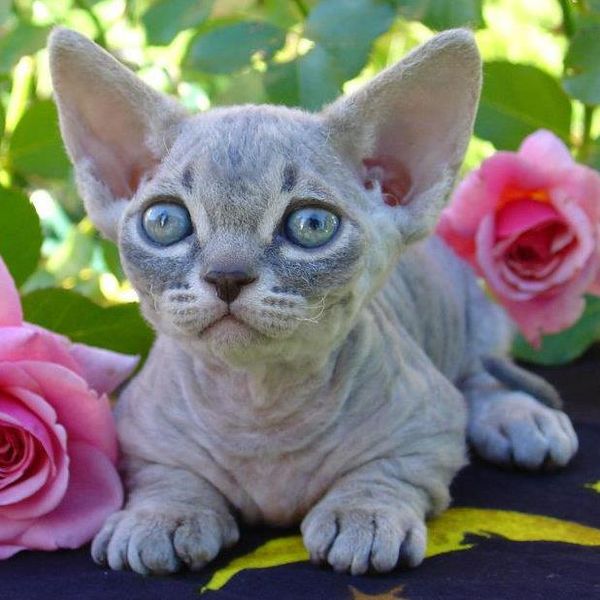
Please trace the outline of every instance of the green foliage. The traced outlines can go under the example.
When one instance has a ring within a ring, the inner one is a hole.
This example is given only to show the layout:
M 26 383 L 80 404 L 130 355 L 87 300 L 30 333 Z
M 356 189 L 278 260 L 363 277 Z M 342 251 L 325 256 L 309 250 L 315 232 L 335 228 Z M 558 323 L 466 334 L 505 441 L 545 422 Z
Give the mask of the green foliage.
M 286 32 L 282 29 L 267 23 L 255 22 L 241 22 L 233 24 L 221 26 L 199 35 L 191 44 L 186 60 L 186 66 L 191 69 L 217 74 L 225 74 L 237 71 L 242 69 L 250 64 L 253 56 L 259 53 L 263 59 L 270 59 L 278 49 L 282 47 L 285 41 Z
M 574 98 L 586 104 L 600 104 L 600 25 L 584 27 L 577 31 L 571 40 L 569 48 L 565 58 L 565 74 L 563 78 L 563 84 L 566 91 Z
M 507 62 L 495 61 L 486 63 L 484 67 L 484 80 L 479 111 L 475 126 L 476 135 L 493 143 L 496 148 L 503 150 L 516 150 L 524 137 L 541 128 L 552 130 L 567 142 L 569 140 L 571 121 L 571 103 L 555 78 L 533 66 L 514 64 Z
M 544 336 L 541 347 L 537 350 L 531 346 L 519 335 L 515 341 L 513 348 L 513 353 L 519 360 L 545 365 L 556 365 L 568 363 L 581 356 L 590 345 L 600 339 L 600 297 L 588 296 L 584 313 L 577 323 L 570 328 L 557 334 Z
M 0 72 L 7 72 L 14 67 L 18 60 L 24 55 L 33 54 L 44 47 L 50 28 L 35 26 L 25 22 L 19 21 L 14 28 L 0 36 Z
M 10 190 L 0 187 L 0 237 L 0 255 L 7 265 L 18 286 L 22 284 L 35 270 L 38 264 L 42 242 L 42 235 L 38 217 L 34 208 L 25 194 L 16 190 Z
M 51 179 L 65 179 L 70 173 L 70 164 L 65 152 L 58 125 L 57 112 L 54 103 L 48 99 L 34 103 L 29 107 L 20 120 L 11 137 L 8 152 L 8 159 L 12 168 L 21 175 Z
M 84 342 L 122 351 L 145 354 L 153 336 L 142 320 L 113 243 L 101 240 L 86 218 L 74 188 L 72 172 L 59 135 L 43 48 L 50 28 L 58 24 L 77 29 L 104 46 L 154 86 L 181 99 L 186 106 L 197 111 L 213 105 L 249 102 L 273 102 L 315 110 L 379 72 L 436 31 L 459 26 L 475 28 L 485 62 L 485 82 L 468 166 L 474 166 L 494 149 L 515 150 L 527 134 L 544 127 L 562 137 L 580 160 L 600 169 L 600 124 L 595 106 L 600 104 L 600 1 L 518 0 L 37 0 L 0 1 L 0 186 L 0 250 L 23 293 L 27 318 Z M 600 300 L 589 297 L 587 313 L 574 329 L 545 339 L 540 353 L 518 342 L 515 351 L 525 359 L 551 363 L 571 359 L 600 337 Z
M 154 45 L 168 45 L 180 31 L 199 26 L 207 19 L 210 14 L 214 1 L 210 0 L 160 0 L 150 6 L 143 16 L 142 21 L 146 31 L 146 38 L 148 43 Z
M 84 297 L 69 290 L 55 289 L 43 289 L 26 294 L 22 299 L 25 319 L 29 322 L 34 323 L 69 337 L 74 342 L 83 343 L 129 354 L 137 354 L 146 357 L 154 336 L 140 315 L 138 304 L 131 303 L 108 307 L 100 307 Z

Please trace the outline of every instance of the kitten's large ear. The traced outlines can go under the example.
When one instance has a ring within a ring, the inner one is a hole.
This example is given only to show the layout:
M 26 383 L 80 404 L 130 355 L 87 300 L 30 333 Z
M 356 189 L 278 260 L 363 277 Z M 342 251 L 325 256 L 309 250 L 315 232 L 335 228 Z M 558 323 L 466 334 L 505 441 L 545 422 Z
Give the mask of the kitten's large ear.
M 407 243 L 423 236 L 433 228 L 445 200 L 452 187 L 470 138 L 481 85 L 481 64 L 473 36 L 465 30 L 451 30 L 438 35 L 380 74 L 358 91 L 335 102 L 324 111 L 332 142 L 353 161 L 366 187 L 382 191 L 378 199 L 387 206 L 384 211 L 398 224 L 403 241 Z
M 135 192 L 141 180 L 151 175 L 172 142 L 180 123 L 186 115 L 183 108 L 170 99 L 153 90 L 104 50 L 78 33 L 60 28 L 53 31 L 49 41 L 50 67 L 62 134 L 69 154 L 75 166 L 78 185 L 91 219 L 108 238 L 116 239 L 119 217 L 128 200 Z

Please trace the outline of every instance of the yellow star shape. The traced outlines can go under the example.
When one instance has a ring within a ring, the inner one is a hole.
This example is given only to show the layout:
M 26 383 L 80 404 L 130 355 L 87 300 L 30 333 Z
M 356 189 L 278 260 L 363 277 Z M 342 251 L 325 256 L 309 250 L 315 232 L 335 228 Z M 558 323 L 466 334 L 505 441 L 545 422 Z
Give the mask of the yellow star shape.
M 404 597 L 399 595 L 403 592 L 404 586 L 402 585 L 380 594 L 373 595 L 364 593 L 357 589 L 349 585 L 350 592 L 352 593 L 352 600 L 409 600 Z

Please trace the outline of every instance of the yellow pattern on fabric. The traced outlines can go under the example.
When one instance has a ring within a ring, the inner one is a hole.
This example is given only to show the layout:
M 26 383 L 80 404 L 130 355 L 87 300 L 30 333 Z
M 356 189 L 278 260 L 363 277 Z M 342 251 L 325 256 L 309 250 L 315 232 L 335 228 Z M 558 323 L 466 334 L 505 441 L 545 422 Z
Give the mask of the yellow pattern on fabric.
M 499 536 L 509 540 L 519 542 L 532 541 L 561 542 L 584 546 L 600 546 L 600 529 L 550 517 L 502 510 L 466 508 L 452 508 L 428 523 L 428 541 L 426 557 L 431 557 L 450 552 L 467 550 L 477 545 L 463 541 L 466 535 L 470 534 L 483 537 Z M 220 589 L 235 575 L 243 570 L 266 568 L 305 561 L 309 558 L 300 536 L 289 536 L 270 540 L 245 556 L 238 557 L 221 569 L 217 570 L 202 591 Z
M 600 481 L 596 481 L 598 482 L 586 484 L 585 487 L 594 491 L 598 493 L 600 493 Z
M 349 585 L 349 589 L 352 595 L 352 600 L 408 600 L 408 599 L 400 595 L 403 591 L 404 586 L 400 586 L 390 590 L 386 592 L 380 593 L 374 595 L 363 592 Z

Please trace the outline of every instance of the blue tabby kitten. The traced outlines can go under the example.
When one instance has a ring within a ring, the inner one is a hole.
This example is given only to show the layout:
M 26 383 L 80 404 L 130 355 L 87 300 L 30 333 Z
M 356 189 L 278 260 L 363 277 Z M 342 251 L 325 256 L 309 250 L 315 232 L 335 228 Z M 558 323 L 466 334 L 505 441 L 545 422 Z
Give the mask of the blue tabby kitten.
M 440 34 L 356 92 L 315 114 L 277 106 L 244 106 L 218 109 L 190 116 L 174 101 L 151 89 L 103 50 L 75 32 L 59 29 L 50 38 L 51 69 L 63 134 L 90 217 L 101 232 L 118 244 L 125 270 L 139 294 L 143 313 L 158 335 L 146 365 L 120 397 L 117 416 L 128 495 L 126 507 L 110 517 L 92 545 L 93 558 L 115 569 L 128 567 L 140 573 L 170 573 L 184 565 L 197 570 L 239 539 L 237 520 L 286 526 L 298 522 L 312 559 L 355 574 L 420 564 L 426 550 L 426 518 L 443 510 L 449 502 L 448 484 L 466 461 L 466 440 L 487 460 L 531 469 L 568 463 L 578 444 L 566 414 L 548 405 L 557 399 L 547 384 L 515 367 L 507 358 L 511 332 L 503 313 L 483 296 L 470 270 L 430 233 L 453 184 L 471 134 L 480 88 L 480 60 L 471 34 L 458 30 Z

